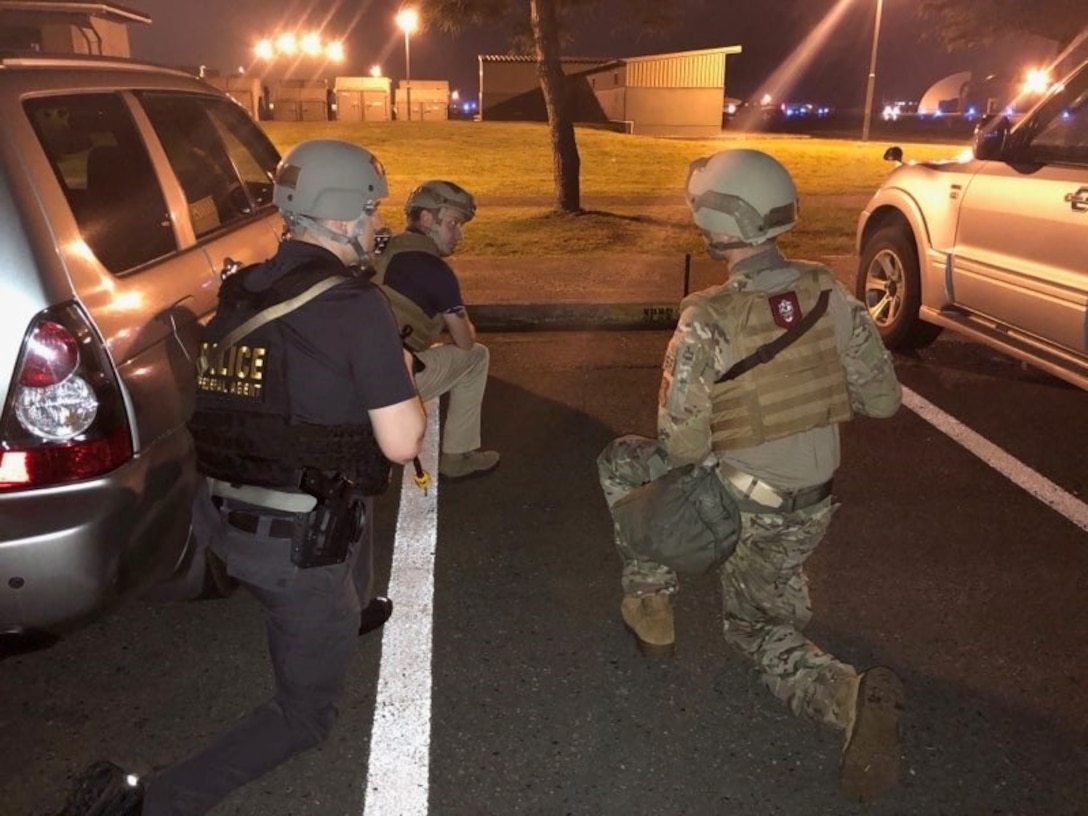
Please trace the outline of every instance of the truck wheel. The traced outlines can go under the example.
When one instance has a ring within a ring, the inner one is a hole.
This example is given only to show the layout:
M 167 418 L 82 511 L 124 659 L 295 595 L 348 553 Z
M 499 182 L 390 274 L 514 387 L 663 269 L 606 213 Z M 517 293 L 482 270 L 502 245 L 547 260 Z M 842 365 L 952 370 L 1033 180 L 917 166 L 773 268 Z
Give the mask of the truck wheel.
M 892 225 L 880 228 L 872 234 L 865 244 L 861 255 L 855 293 L 857 297 L 867 308 L 887 348 L 903 350 L 921 347 L 933 342 L 941 331 L 940 327 L 926 323 L 919 318 L 921 299 L 920 273 L 916 247 L 909 233 L 904 227 Z

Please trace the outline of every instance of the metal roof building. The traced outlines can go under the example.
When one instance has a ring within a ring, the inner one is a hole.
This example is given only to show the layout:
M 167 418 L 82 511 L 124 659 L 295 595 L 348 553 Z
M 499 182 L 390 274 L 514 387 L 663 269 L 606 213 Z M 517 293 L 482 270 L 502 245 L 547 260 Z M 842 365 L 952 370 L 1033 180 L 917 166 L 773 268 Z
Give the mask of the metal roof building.
M 575 121 L 581 123 L 611 124 L 627 132 L 645 135 L 699 137 L 720 134 L 726 82 L 726 57 L 741 52 L 740 45 L 719 48 L 625 58 L 561 58 L 561 64 L 567 79 L 568 100 Z M 537 73 L 536 58 L 532 56 L 504 55 L 479 55 L 480 118 L 484 120 L 546 121 L 546 111 Z

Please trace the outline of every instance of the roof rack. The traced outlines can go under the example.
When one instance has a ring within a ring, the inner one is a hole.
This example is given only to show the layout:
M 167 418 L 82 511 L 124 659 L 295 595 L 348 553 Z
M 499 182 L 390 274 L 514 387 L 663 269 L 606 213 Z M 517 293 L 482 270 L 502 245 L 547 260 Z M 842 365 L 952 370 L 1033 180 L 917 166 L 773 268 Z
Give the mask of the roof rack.
M 150 69 L 170 72 L 181 76 L 192 77 L 192 74 L 183 70 L 127 57 L 78 54 L 45 53 L 33 51 L 0 51 L 0 68 L 21 68 L 25 67 L 44 68 L 107 68 L 120 70 L 145 71 Z

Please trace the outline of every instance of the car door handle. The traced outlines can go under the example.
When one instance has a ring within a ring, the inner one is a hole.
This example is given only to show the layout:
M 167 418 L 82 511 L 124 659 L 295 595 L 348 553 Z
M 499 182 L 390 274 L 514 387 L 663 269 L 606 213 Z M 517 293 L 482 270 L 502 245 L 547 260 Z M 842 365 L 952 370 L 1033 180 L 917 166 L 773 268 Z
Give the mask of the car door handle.
M 1069 193 L 1065 195 L 1064 200 L 1071 205 L 1071 209 L 1076 212 L 1088 212 L 1088 187 L 1082 187 L 1074 193 Z

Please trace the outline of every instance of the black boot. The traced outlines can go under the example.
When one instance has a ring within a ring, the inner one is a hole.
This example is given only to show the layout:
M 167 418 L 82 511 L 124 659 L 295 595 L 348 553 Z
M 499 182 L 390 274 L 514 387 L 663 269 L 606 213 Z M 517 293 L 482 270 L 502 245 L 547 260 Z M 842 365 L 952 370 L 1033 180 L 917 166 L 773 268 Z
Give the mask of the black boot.
M 393 611 L 393 602 L 387 597 L 375 596 L 361 612 L 359 634 L 361 636 L 380 628 L 390 617 Z

